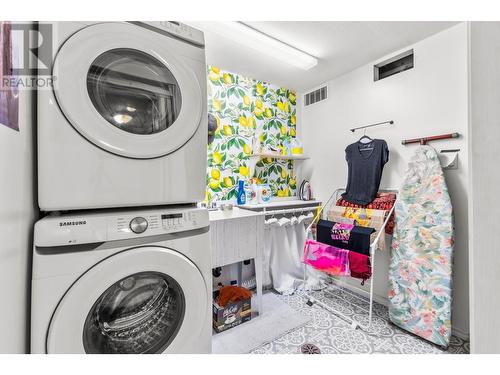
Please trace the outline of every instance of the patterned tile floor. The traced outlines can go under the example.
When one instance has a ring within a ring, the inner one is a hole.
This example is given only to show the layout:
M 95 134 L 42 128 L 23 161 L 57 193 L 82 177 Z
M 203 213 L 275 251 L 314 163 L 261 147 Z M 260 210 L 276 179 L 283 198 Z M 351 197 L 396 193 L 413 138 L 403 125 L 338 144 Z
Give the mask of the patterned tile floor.
M 369 331 L 364 331 L 360 329 L 352 330 L 349 323 L 316 304 L 311 307 L 307 305 L 304 297 L 300 292 L 290 296 L 278 295 L 282 300 L 301 313 L 312 317 L 311 321 L 304 326 L 296 329 L 252 351 L 255 354 L 301 354 L 301 346 L 306 343 L 314 344 L 325 354 L 368 354 L 372 353 L 419 354 L 469 354 L 469 342 L 453 336 L 450 345 L 447 350 L 432 344 L 397 327 L 389 322 L 387 307 L 377 303 L 374 304 L 373 325 Z M 361 323 L 367 322 L 366 313 L 352 302 L 359 304 L 359 300 L 339 289 L 329 287 L 330 292 L 341 298 L 332 298 L 321 291 L 311 293 L 314 297 L 349 316 L 355 316 Z

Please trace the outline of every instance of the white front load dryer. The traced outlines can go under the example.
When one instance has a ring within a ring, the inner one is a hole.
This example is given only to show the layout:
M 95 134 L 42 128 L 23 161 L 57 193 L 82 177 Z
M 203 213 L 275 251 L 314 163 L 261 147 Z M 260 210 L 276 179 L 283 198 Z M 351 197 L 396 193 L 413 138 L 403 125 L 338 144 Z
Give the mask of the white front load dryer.
M 182 208 L 177 207 L 130 211 L 97 211 L 93 213 L 48 216 L 35 223 L 32 286 L 31 353 L 135 353 L 211 353 L 211 264 L 208 211 L 194 207 Z
M 206 70 L 204 39 L 202 32 L 177 22 L 130 23 L 126 22 L 81 23 L 76 22 L 53 22 L 52 27 L 53 43 L 41 43 L 40 52 L 52 61 L 53 88 L 38 90 L 38 183 L 39 205 L 42 211 L 62 211 L 67 210 L 193 203 L 204 199 L 207 143 L 207 115 Z

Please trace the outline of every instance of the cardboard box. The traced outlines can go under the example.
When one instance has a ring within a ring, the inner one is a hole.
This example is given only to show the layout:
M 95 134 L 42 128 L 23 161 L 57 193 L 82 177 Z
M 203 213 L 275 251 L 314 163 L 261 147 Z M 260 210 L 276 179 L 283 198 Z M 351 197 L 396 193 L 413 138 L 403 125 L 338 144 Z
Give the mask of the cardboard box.
M 213 302 L 213 326 L 214 330 L 218 333 L 227 330 L 247 321 L 251 320 L 251 298 L 239 301 L 234 303 L 230 301 L 223 307 L 219 306 L 216 302 Z

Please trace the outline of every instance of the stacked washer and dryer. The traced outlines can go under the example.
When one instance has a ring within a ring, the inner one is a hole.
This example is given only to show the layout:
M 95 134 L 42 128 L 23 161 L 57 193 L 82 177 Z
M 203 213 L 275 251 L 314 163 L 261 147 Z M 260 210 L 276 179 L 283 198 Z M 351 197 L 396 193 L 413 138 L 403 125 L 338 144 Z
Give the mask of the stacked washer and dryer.
M 36 223 L 34 233 L 31 320 L 31 349 L 33 353 L 209 353 L 211 346 L 211 278 L 208 213 L 195 205 L 204 198 L 207 139 L 206 74 L 204 40 L 202 32 L 176 22 L 130 23 L 96 23 L 52 22 L 53 42 L 52 50 L 41 50 L 52 54 L 54 83 L 53 90 L 38 90 L 38 185 L 39 207 L 47 215 Z

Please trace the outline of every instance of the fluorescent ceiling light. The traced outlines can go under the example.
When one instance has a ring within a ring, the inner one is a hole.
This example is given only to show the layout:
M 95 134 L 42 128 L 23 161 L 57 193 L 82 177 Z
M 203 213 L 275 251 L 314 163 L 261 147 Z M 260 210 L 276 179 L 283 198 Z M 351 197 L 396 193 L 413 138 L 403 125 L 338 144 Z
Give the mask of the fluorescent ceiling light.
M 259 31 L 241 22 L 214 22 L 205 21 L 201 22 L 188 22 L 193 26 L 202 30 L 215 33 L 232 40 L 239 44 L 243 45 L 270 56 L 283 62 L 305 70 L 308 70 L 317 65 L 318 59 L 281 41 Z

